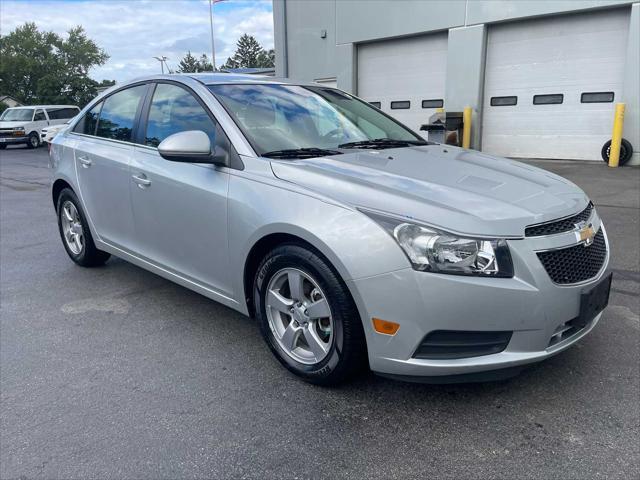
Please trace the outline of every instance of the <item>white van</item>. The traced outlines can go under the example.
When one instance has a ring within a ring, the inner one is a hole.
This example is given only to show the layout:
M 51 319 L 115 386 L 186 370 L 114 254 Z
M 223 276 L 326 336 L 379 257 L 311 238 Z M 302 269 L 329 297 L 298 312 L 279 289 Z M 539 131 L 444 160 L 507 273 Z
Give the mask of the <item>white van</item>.
M 15 107 L 6 109 L 0 116 L 0 149 L 4 149 L 8 144 L 20 144 L 25 143 L 30 148 L 37 148 L 41 143 L 41 129 L 50 125 L 63 124 L 78 114 L 80 110 L 78 106 L 70 105 L 37 105 L 35 106 Z

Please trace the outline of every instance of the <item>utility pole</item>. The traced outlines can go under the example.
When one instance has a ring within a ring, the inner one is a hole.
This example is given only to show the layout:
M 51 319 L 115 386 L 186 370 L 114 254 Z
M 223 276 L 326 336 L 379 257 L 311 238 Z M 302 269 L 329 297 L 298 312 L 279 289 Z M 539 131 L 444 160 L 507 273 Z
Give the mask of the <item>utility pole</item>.
M 213 9 L 213 6 L 217 3 L 224 1 L 225 0 L 209 0 L 209 5 L 210 27 L 211 45 L 212 61 L 212 65 L 214 73 L 216 70 L 215 52 L 214 35 Z

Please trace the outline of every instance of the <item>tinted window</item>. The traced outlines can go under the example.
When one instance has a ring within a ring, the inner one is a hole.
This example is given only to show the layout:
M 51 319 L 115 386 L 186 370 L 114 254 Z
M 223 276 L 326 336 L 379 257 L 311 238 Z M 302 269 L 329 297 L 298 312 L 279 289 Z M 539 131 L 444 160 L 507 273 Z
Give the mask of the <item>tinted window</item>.
M 175 85 L 160 83 L 156 87 L 150 107 L 145 137 L 145 144 L 156 148 L 162 140 L 175 133 L 192 130 L 201 130 L 209 135 L 212 145 L 215 145 L 215 137 L 216 125 L 205 110 L 192 94 L 182 88 Z
M 422 100 L 422 108 L 442 108 L 444 103 L 442 99 L 432 99 L 428 100 Z
M 102 106 L 102 102 L 100 102 L 90 110 L 84 114 L 80 121 L 76 125 L 73 130 L 73 131 L 77 133 L 81 133 L 89 135 L 94 135 L 99 114 Z
M 614 101 L 614 92 L 585 92 L 581 94 L 581 103 L 609 103 Z
M 129 88 L 118 92 L 110 96 L 104 101 L 104 105 L 100 114 L 96 136 L 123 141 L 130 141 L 138 107 L 146 91 L 146 85 L 140 85 L 135 87 Z
M 79 113 L 79 110 L 75 108 L 57 108 L 53 109 L 46 109 L 50 120 L 68 119 L 72 118 Z
M 517 96 L 505 96 L 501 97 L 492 97 L 490 101 L 490 105 L 493 106 L 512 106 L 517 104 Z
M 559 104 L 563 104 L 563 94 L 547 94 L 545 95 L 534 95 L 533 100 L 533 105 Z
M 43 110 L 37 110 L 34 116 L 34 121 L 46 121 L 47 119 Z

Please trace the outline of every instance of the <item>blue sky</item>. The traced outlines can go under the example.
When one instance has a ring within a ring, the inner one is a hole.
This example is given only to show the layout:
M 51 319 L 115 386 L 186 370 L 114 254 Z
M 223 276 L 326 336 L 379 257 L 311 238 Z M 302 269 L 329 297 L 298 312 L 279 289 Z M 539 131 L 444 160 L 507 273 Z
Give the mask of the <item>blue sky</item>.
M 26 21 L 34 21 L 41 29 L 63 34 L 74 25 L 82 25 L 90 37 L 100 45 L 111 57 L 106 64 L 93 70 L 90 75 L 97 80 L 105 78 L 120 81 L 146 74 L 159 72 L 161 66 L 152 56 L 167 55 L 170 68 L 176 68 L 178 62 L 188 50 L 197 55 L 204 53 L 211 55 L 208 0 L 0 0 L 0 32 L 4 35 Z M 220 65 L 234 51 L 236 41 L 242 33 L 253 34 L 265 48 L 273 48 L 272 0 L 228 0 L 214 5 L 216 61 Z

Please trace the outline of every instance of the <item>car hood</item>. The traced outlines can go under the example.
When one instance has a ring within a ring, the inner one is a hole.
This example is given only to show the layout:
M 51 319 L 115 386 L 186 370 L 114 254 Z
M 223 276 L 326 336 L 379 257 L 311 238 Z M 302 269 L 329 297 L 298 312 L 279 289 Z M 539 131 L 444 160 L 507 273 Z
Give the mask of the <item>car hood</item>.
M 27 121 L 0 121 L 0 128 L 11 128 L 23 126 L 27 123 L 30 123 Z
M 577 213 L 587 205 L 588 199 L 584 192 L 568 180 L 547 171 L 519 162 L 440 144 L 396 149 L 356 151 L 339 155 L 292 161 L 271 160 L 275 176 L 349 205 L 402 216 L 453 232 L 482 236 L 522 237 L 526 226 L 551 220 Z

